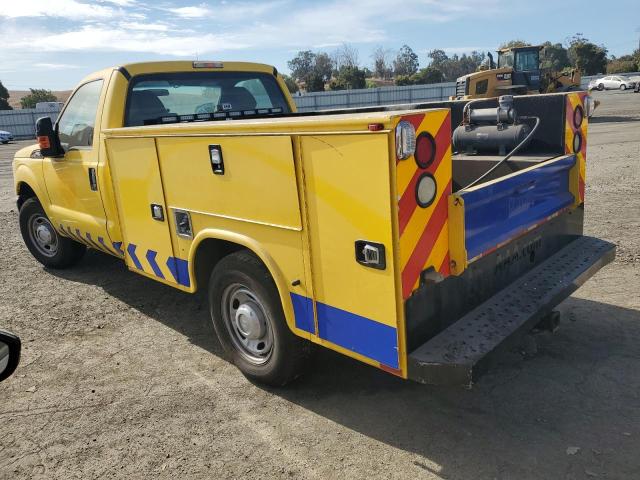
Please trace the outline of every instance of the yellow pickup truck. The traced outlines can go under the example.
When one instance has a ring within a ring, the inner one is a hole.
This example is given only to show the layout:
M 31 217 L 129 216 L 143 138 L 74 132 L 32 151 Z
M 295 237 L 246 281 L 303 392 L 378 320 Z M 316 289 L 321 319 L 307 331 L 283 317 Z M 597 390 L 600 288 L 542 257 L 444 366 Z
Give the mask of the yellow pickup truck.
M 593 102 L 584 92 L 342 110 L 299 114 L 276 68 L 258 63 L 180 62 L 130 64 L 100 71 L 84 79 L 72 94 L 55 125 L 45 116 L 36 125 L 38 144 L 18 151 L 13 166 L 21 232 L 31 255 L 48 268 L 68 268 L 79 262 L 87 247 L 121 258 L 130 270 L 188 293 L 207 288 L 214 329 L 229 357 L 245 375 L 265 383 L 283 385 L 300 375 L 316 343 L 396 375 L 425 383 L 470 386 L 495 352 L 537 327 L 554 327 L 553 308 L 616 255 L 614 245 L 582 234 L 588 114 Z

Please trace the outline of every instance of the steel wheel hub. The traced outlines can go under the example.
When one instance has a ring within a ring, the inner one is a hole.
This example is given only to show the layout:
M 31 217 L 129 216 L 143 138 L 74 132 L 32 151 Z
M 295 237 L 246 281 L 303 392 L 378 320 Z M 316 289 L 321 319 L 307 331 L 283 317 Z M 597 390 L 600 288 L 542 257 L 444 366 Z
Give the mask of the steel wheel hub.
M 35 214 L 29 220 L 29 235 L 33 244 L 40 253 L 48 257 L 53 257 L 57 253 L 58 245 L 58 236 L 48 219 L 44 216 L 40 214 Z
M 247 360 L 256 365 L 265 363 L 270 357 L 273 346 L 273 335 L 271 322 L 262 303 L 257 295 L 244 285 L 232 284 L 225 289 L 222 299 L 222 312 L 228 332 L 234 345 L 240 354 Z

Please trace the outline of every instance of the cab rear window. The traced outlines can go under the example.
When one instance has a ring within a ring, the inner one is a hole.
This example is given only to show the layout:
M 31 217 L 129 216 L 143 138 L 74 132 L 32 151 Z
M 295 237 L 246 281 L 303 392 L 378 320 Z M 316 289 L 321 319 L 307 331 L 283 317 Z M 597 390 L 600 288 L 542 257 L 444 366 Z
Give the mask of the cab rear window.
M 232 118 L 245 117 L 262 113 L 289 113 L 290 109 L 275 77 L 268 74 L 256 72 L 187 72 L 185 73 L 159 73 L 134 77 L 131 81 L 126 105 L 125 122 L 126 127 L 167 123 L 167 119 L 207 120 L 217 118 Z

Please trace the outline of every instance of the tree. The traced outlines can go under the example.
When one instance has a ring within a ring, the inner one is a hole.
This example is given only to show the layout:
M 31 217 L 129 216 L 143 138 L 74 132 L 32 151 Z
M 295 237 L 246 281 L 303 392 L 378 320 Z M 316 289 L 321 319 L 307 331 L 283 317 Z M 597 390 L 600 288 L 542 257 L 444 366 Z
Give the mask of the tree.
M 444 81 L 444 76 L 442 72 L 438 69 L 434 67 L 430 66 L 420 70 L 412 76 L 415 84 L 427 84 L 440 83 Z
M 485 54 L 475 51 L 468 55 L 463 53 L 461 57 L 456 54 L 449 58 L 444 51 L 436 49 L 429 52 L 428 55 L 431 60 L 430 66 L 442 73 L 444 80 L 453 81 L 459 77 L 476 71 L 485 58 Z
M 396 77 L 395 82 L 396 86 L 431 84 L 444 82 L 444 75 L 440 70 L 432 66 L 420 69 L 420 70 L 412 75 L 400 75 Z
M 9 94 L 8 90 L 4 86 L 0 80 L 0 110 L 12 110 L 12 108 L 9 104 L 8 102 Z
M 315 64 L 316 55 L 312 51 L 308 50 L 306 51 L 299 51 L 295 57 L 292 60 L 288 61 L 288 66 L 291 71 L 291 74 L 294 79 L 298 81 L 306 81 L 313 72 Z
M 591 42 L 581 34 L 578 33 L 569 39 L 568 56 L 574 66 L 584 75 L 594 75 L 606 71 L 607 61 L 607 49 L 603 46 L 599 46 Z
M 502 44 L 499 48 L 499 49 L 508 48 L 513 48 L 530 46 L 531 44 L 523 40 L 517 39 L 513 40 L 511 40 Z
M 329 86 L 331 90 L 361 89 L 366 87 L 365 72 L 364 70 L 360 69 L 356 66 L 342 66 L 339 71 L 335 79 L 331 81 Z
M 343 67 L 359 67 L 359 57 L 358 50 L 350 44 L 345 43 L 338 47 L 335 51 L 333 55 L 333 62 L 335 70 L 338 71 Z
M 315 74 L 322 78 L 324 84 L 331 79 L 334 67 L 333 62 L 331 58 L 326 52 L 321 52 L 316 55 L 315 60 L 314 68 L 313 69 Z
M 30 89 L 30 94 L 25 96 L 20 100 L 21 108 L 26 109 L 31 108 L 35 108 L 37 103 L 42 102 L 57 102 L 58 100 L 56 96 L 49 90 L 43 89 Z
M 291 94 L 295 93 L 299 91 L 299 88 L 297 84 L 291 76 L 284 74 L 282 76 L 285 83 L 289 92 Z
M 419 65 L 418 56 L 409 46 L 405 44 L 400 49 L 393 63 L 395 75 L 412 75 L 417 72 Z
M 317 91 L 324 91 L 325 85 L 331 78 L 333 69 L 333 62 L 327 53 L 321 52 L 316 54 L 309 50 L 305 51 L 299 51 L 295 57 L 291 60 L 288 63 L 293 79 L 298 82 L 304 82 L 306 90 L 310 92 Z
M 312 71 L 312 74 L 308 76 L 305 82 L 305 88 L 307 92 L 318 92 L 325 91 L 325 81 L 322 76 Z
M 431 60 L 431 66 L 438 68 L 444 65 L 449 59 L 446 53 L 442 50 L 439 49 L 435 49 L 428 52 L 428 56 Z
M 382 47 L 383 46 L 378 46 L 374 51 L 372 55 L 373 63 L 373 73 L 377 78 L 386 79 L 390 78 L 392 74 L 391 62 L 389 60 L 390 54 L 391 56 L 391 51 Z
M 638 71 L 638 67 L 633 56 L 627 55 L 618 59 L 612 59 L 607 63 L 606 72 L 610 74 L 623 73 L 629 73 Z
M 568 54 L 567 49 L 563 47 L 563 45 L 559 43 L 553 44 L 548 41 L 543 44 L 544 48 L 541 55 L 541 68 L 546 70 L 561 71 L 571 65 Z

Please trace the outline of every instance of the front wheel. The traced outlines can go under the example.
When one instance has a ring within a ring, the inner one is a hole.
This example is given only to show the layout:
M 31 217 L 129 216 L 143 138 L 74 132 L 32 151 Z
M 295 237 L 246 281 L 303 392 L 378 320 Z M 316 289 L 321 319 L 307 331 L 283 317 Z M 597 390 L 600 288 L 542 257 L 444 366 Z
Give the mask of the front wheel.
M 598 88 L 599 91 L 603 91 L 604 90 L 604 86 L 601 82 L 601 84 L 599 84 L 597 88 Z
M 627 87 L 626 86 L 625 84 L 621 84 L 620 86 L 620 90 L 625 91 Z
M 311 352 L 311 343 L 293 334 L 286 323 L 277 288 L 268 270 L 253 253 L 243 250 L 224 257 L 216 266 L 211 275 L 209 285 L 209 301 L 211 315 L 216 333 L 224 350 L 244 375 L 251 379 L 274 386 L 282 386 L 298 377 L 303 371 Z
M 37 199 L 29 198 L 22 205 L 19 212 L 19 220 L 21 233 L 24 241 L 31 254 L 42 264 L 47 267 L 60 269 L 69 267 L 77 263 L 86 251 L 85 246 L 66 237 L 60 236 L 50 221 Z

